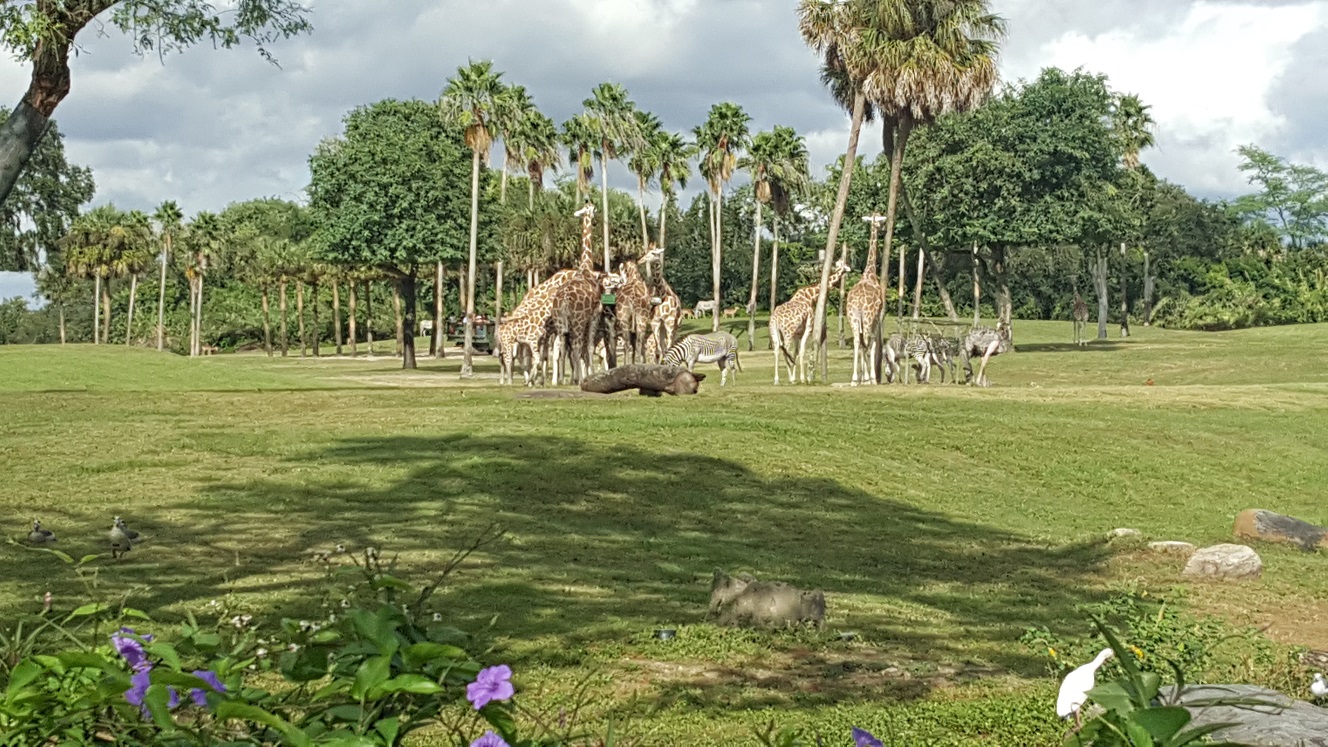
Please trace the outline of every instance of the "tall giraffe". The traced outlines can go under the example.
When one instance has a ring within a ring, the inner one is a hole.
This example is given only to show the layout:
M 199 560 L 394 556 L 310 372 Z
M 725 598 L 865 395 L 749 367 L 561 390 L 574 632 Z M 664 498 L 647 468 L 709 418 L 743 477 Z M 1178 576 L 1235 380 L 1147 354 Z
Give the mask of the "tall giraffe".
M 582 218 L 582 240 L 580 260 L 577 267 L 568 274 L 553 299 L 552 327 L 558 331 L 553 340 L 554 381 L 561 384 L 562 347 L 566 344 L 573 361 L 574 379 L 578 381 L 590 372 L 594 343 L 602 312 L 602 294 L 605 278 L 595 271 L 592 241 L 595 208 L 588 202 L 574 214 Z
M 851 385 L 856 386 L 863 383 L 880 384 L 875 363 L 877 352 L 877 333 L 884 301 L 884 292 L 878 279 L 876 269 L 878 254 L 877 236 L 879 223 L 873 217 L 864 219 L 872 223 L 869 251 L 860 281 L 848 292 L 846 300 L 847 311 L 853 335 L 853 371 Z
M 646 256 L 658 265 L 651 276 L 651 292 L 653 297 L 659 299 L 652 312 L 651 321 L 651 334 L 647 341 L 647 359 L 658 363 L 664 354 L 677 340 L 677 330 L 681 320 L 683 309 L 680 298 L 665 278 L 663 260 L 665 249 L 661 246 Z
M 632 364 L 645 360 L 646 342 L 652 327 L 653 306 L 651 302 L 652 294 L 640 272 L 641 266 L 648 264 L 661 254 L 662 250 L 654 247 L 638 260 L 621 262 L 619 274 L 622 284 L 617 293 L 617 306 L 620 331 L 626 344 Z
M 770 320 L 770 334 L 775 352 L 775 385 L 780 383 L 780 365 L 781 354 L 787 366 L 790 383 L 809 383 L 806 368 L 806 345 L 813 326 L 810 322 L 819 290 L 819 283 L 799 288 L 790 299 L 773 310 Z M 838 260 L 829 278 L 829 285 L 837 284 L 850 269 L 846 262 Z M 795 357 L 791 349 L 797 339 L 796 368 Z
M 1077 345 L 1086 345 L 1087 341 L 1084 336 L 1083 332 L 1089 317 L 1089 310 L 1085 302 L 1080 295 L 1078 288 L 1076 286 L 1072 313 L 1074 328 L 1074 343 Z

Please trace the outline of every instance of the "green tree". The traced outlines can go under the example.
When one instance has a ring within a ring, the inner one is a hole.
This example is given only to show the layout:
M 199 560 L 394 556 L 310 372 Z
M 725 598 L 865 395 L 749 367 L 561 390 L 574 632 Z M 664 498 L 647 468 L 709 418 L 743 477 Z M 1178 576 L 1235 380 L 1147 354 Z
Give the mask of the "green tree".
M 1232 209 L 1245 220 L 1271 226 L 1294 251 L 1328 239 L 1328 173 L 1308 165 L 1295 164 L 1253 145 L 1243 145 L 1236 150 L 1241 157 L 1240 170 L 1246 175 L 1248 182 L 1258 188 L 1257 192 L 1237 198 L 1232 204 Z
M 118 219 L 118 211 L 111 205 L 98 207 L 74 220 L 69 231 L 59 242 L 68 274 L 74 277 L 94 280 L 93 307 L 93 345 L 102 342 L 101 325 L 102 286 L 109 274 L 112 261 L 111 251 L 108 245 L 111 228 Z
M 164 319 L 167 269 L 171 262 L 174 239 L 182 229 L 183 214 L 176 202 L 167 200 L 163 202 L 153 214 L 161 244 L 159 288 L 159 299 L 156 334 L 158 351 L 164 351 Z
M 13 56 L 31 63 L 31 81 L 27 90 L 0 130 L 0 203 L 8 196 L 47 128 L 53 112 L 71 89 L 70 53 L 76 49 L 76 37 L 97 18 L 127 34 L 136 53 L 155 52 L 163 56 L 204 41 L 227 49 L 249 40 L 257 44 L 259 52 L 270 59 L 267 47 L 275 40 L 310 31 L 306 8 L 295 0 L 240 0 L 217 7 L 202 0 L 101 0 L 23 1 L 0 5 L 0 40 Z
M 762 207 L 773 200 L 778 192 L 798 191 L 805 188 L 808 180 L 806 148 L 796 131 L 789 127 L 777 126 L 772 130 L 758 133 L 752 138 L 746 155 L 738 161 L 738 167 L 749 171 L 755 195 L 755 209 L 751 290 L 747 306 L 748 316 L 748 351 L 754 349 L 755 324 L 763 226 Z M 772 271 L 772 286 L 778 277 Z
M 563 124 L 563 142 L 569 149 L 568 160 L 569 166 L 575 170 L 578 205 L 581 201 L 583 195 L 588 195 L 590 190 L 590 181 L 593 177 L 593 160 L 598 151 L 598 142 L 593 121 L 589 113 L 583 112 L 572 117 Z
M 474 339 L 475 289 L 477 266 L 481 158 L 487 155 L 493 140 L 492 129 L 504 87 L 501 81 L 502 73 L 495 71 L 491 61 L 481 61 L 461 67 L 443 90 L 440 105 L 443 119 L 461 132 L 465 144 L 472 152 L 471 196 L 469 254 L 464 324 L 464 356 L 461 375 L 465 379 L 473 376 L 472 348 Z M 411 296 L 408 324 L 414 325 L 414 271 L 410 274 Z M 409 368 L 414 368 L 413 331 L 410 344 Z
M 59 240 L 66 234 L 83 205 L 92 199 L 95 187 L 91 169 L 68 163 L 64 148 L 64 137 L 55 122 L 50 120 L 44 134 L 37 142 L 28 162 L 8 196 L 0 201 L 0 270 L 23 272 L 37 270 L 44 265 L 64 266 L 59 253 Z M 8 110 L 0 106 L 0 120 L 9 117 Z
M 607 162 L 638 148 L 641 137 L 640 126 L 635 113 L 637 108 L 622 85 L 604 82 L 593 88 L 591 97 L 582 101 L 597 141 L 601 176 L 601 212 L 604 246 L 604 267 L 606 272 L 611 271 L 610 218 L 608 199 Z
M 536 193 L 543 189 L 545 172 L 556 169 L 561 162 L 560 142 L 557 127 L 550 118 L 532 107 L 525 117 L 505 139 L 505 143 L 513 148 L 519 165 L 525 170 L 528 180 L 528 207 L 533 209 Z
M 667 215 L 671 206 L 676 206 L 675 189 L 686 188 L 687 181 L 691 176 L 691 160 L 697 153 L 695 145 L 689 142 L 682 134 L 667 132 L 660 130 L 647 146 L 653 155 L 649 156 L 658 169 L 661 191 L 663 199 L 659 215 L 658 241 L 660 246 L 666 246 Z
M 187 250 L 184 260 L 185 273 L 190 285 L 190 336 L 189 353 L 191 357 L 202 355 L 203 341 L 203 310 L 205 276 L 219 265 L 228 237 L 228 228 L 214 212 L 200 211 L 191 221 L 183 236 Z
M 388 100 L 355 109 L 344 118 L 344 134 L 338 139 L 322 143 L 311 157 L 310 209 L 317 229 L 314 235 L 315 257 L 349 268 L 382 273 L 394 280 L 402 292 L 404 325 L 413 332 L 404 338 L 403 368 L 415 368 L 416 278 L 420 267 L 456 257 L 448 247 L 461 247 L 470 217 L 486 222 L 483 247 L 472 242 L 472 247 L 493 254 L 494 212 L 488 199 L 466 203 L 468 180 L 476 198 L 484 193 L 475 181 L 476 133 L 470 135 L 470 159 L 462 149 L 463 129 L 443 121 L 433 106 L 419 101 Z M 481 226 L 472 223 L 469 231 L 473 242 Z M 473 311 L 473 295 L 467 299 L 469 311 Z M 471 267 L 475 267 L 475 252 L 471 253 Z
M 654 146 L 663 133 L 661 124 L 657 117 L 651 113 L 639 110 L 635 114 L 637 122 L 638 144 L 633 151 L 629 160 L 629 168 L 637 178 L 638 186 L 638 204 L 641 227 L 641 239 L 643 247 L 649 244 L 647 216 L 644 200 L 645 190 L 659 169 L 658 160 L 659 152 Z
M 520 130 L 524 122 L 536 111 L 533 101 L 524 86 L 513 85 L 503 88 L 495 98 L 492 118 L 493 134 L 503 142 L 503 158 L 500 173 L 500 202 L 505 205 L 509 170 L 513 164 L 523 165 L 520 150 Z
M 125 215 L 119 228 L 122 233 L 121 246 L 112 270 L 117 277 L 129 276 L 131 281 L 126 322 L 126 345 L 132 344 L 134 312 L 136 305 L 139 276 L 151 266 L 153 255 L 152 251 L 153 235 L 150 217 L 139 211 L 132 211 Z
M 750 116 L 738 105 L 730 101 L 712 105 L 705 123 L 695 129 L 696 144 L 701 153 L 700 173 L 707 179 L 711 203 L 710 216 L 710 230 L 712 241 L 712 282 L 715 307 L 712 317 L 712 329 L 718 332 L 722 297 L 721 290 L 723 189 L 734 173 L 739 153 L 747 147 Z

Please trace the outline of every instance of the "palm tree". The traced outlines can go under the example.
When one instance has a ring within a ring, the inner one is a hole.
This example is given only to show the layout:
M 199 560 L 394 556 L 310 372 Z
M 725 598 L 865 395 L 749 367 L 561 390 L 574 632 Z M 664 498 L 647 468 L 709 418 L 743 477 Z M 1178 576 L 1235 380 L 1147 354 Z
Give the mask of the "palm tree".
M 519 146 L 520 140 L 519 131 L 527 117 L 534 111 L 534 104 L 524 86 L 514 85 L 502 89 L 496 98 L 492 116 L 493 134 L 503 140 L 503 157 L 500 181 L 500 202 L 505 205 L 509 170 L 512 164 L 522 164 Z
M 510 137 L 515 148 L 520 165 L 525 168 L 528 178 L 528 207 L 533 209 L 536 192 L 542 190 L 545 171 L 556 169 L 561 162 L 559 133 L 555 124 L 550 118 L 532 107 L 527 113 L 526 117 L 513 132 Z
M 189 225 L 187 235 L 190 253 L 187 259 L 187 274 L 191 281 L 191 331 L 190 356 L 202 355 L 202 309 L 205 277 L 217 262 L 224 239 L 224 226 L 216 214 L 204 211 L 197 214 Z
M 115 258 L 114 274 L 121 277 L 128 275 L 131 279 L 131 286 L 127 312 L 126 331 L 126 346 L 132 343 L 132 328 L 137 292 L 138 278 L 152 263 L 152 253 L 150 249 L 152 241 L 152 229 L 149 217 L 140 211 L 135 210 L 127 214 L 117 229 L 117 233 L 121 244 Z
M 660 246 L 666 246 L 667 213 L 674 200 L 675 188 L 686 189 L 687 180 L 691 177 L 691 160 L 696 154 L 695 144 L 688 142 L 682 134 L 659 131 L 648 145 L 652 153 L 651 158 L 658 171 L 661 190 L 663 197 L 659 215 L 658 242 Z
M 653 146 L 662 133 L 662 125 L 656 116 L 648 112 L 638 110 L 636 114 L 639 142 L 629 161 L 629 168 L 638 178 L 638 205 L 641 223 L 641 238 L 643 248 L 649 244 L 646 210 L 644 203 L 644 196 L 646 188 L 659 169 L 657 160 L 658 152 Z
M 777 303 L 779 248 L 780 236 L 780 220 L 790 212 L 793 198 L 803 195 L 812 185 L 808 153 L 804 139 L 791 128 L 777 126 L 773 132 L 775 161 L 785 167 L 767 172 L 767 181 L 770 193 L 770 201 L 774 209 L 771 260 L 770 300 L 769 307 L 772 311 Z
M 479 185 L 481 157 L 487 154 L 491 146 L 493 119 L 504 87 L 501 81 L 502 74 L 494 70 L 491 61 L 472 62 L 467 66 L 458 68 L 456 75 L 449 80 L 442 93 L 440 107 L 443 119 L 462 128 L 465 145 L 472 150 L 471 206 L 468 267 L 464 327 L 464 355 L 461 373 L 462 378 L 473 377 L 472 348 L 474 337 L 474 304 L 477 257 Z
M 68 274 L 75 277 L 94 280 L 93 344 L 103 342 L 101 315 L 103 283 L 109 276 L 112 258 L 109 246 L 109 233 L 118 220 L 119 212 L 111 205 L 97 207 L 76 219 L 71 226 L 69 231 L 60 241 Z
M 161 243 L 158 316 L 157 321 L 157 351 L 164 351 L 164 316 L 166 271 L 170 262 L 174 238 L 180 231 L 183 214 L 176 202 L 167 200 L 163 202 L 153 214 L 153 219 L 157 224 Z
M 700 170 L 710 186 L 710 227 L 712 242 L 712 278 L 715 307 L 712 319 L 712 330 L 719 331 L 719 308 L 721 304 L 722 201 L 722 189 L 732 177 L 737 161 L 737 154 L 747 146 L 749 118 L 739 105 L 730 101 L 712 105 L 706 122 L 695 129 L 696 143 L 702 153 Z
M 1150 108 L 1135 94 L 1124 94 L 1116 98 L 1111 115 L 1112 130 L 1123 146 L 1123 165 L 1132 176 L 1140 168 L 1139 152 L 1155 143 L 1152 127 L 1155 123 L 1149 112 Z M 1128 292 L 1127 243 L 1121 242 L 1122 267 L 1121 276 L 1121 312 L 1122 336 L 1129 336 L 1128 324 L 1129 302 Z M 1145 275 L 1145 310 L 1151 303 L 1151 290 L 1148 279 L 1148 257 L 1146 249 L 1144 253 Z
M 598 142 L 593 121 L 588 113 L 583 112 L 573 116 L 562 125 L 562 141 L 569 148 L 568 163 L 576 172 L 576 192 L 578 204 L 582 203 L 589 194 L 589 184 L 593 174 L 593 160 L 598 151 Z
M 828 230 L 821 271 L 821 276 L 813 321 L 813 335 L 823 382 L 828 379 L 825 322 L 829 288 L 829 278 L 855 164 L 857 147 L 862 125 L 869 109 L 864 84 L 875 62 L 860 49 L 864 30 L 869 24 L 874 8 L 868 0 L 801 0 L 799 7 L 799 28 L 804 40 L 823 60 L 822 78 L 840 101 L 851 97 L 849 138 L 843 161 L 840 182 Z
M 605 272 L 609 271 L 611 263 L 610 248 L 610 230 L 607 171 L 607 162 L 623 153 L 632 152 L 640 147 L 640 127 L 635 114 L 636 109 L 623 85 L 605 82 L 593 88 L 591 97 L 584 100 L 583 105 L 589 115 L 599 147 L 598 151 L 600 159 L 604 264 Z
M 763 229 L 762 209 L 774 196 L 773 181 L 787 187 L 806 177 L 806 153 L 803 147 L 800 164 L 794 146 L 800 140 L 792 128 L 777 125 L 774 130 L 757 133 L 752 139 L 746 156 L 739 160 L 738 167 L 745 169 L 750 173 L 756 199 L 752 280 L 748 305 L 748 339 L 749 351 L 754 349 L 755 322 L 754 315 L 757 301 L 761 240 Z

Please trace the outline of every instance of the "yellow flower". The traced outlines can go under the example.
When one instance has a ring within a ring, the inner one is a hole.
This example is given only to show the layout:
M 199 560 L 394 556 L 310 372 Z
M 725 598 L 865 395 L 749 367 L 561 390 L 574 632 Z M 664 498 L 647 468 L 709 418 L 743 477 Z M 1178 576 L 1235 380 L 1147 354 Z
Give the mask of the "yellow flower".
M 1055 649 L 1050 647 L 1048 649 L 1049 654 L 1052 658 L 1056 658 L 1057 657 L 1057 653 Z
M 1145 658 L 1145 653 L 1141 649 L 1136 646 L 1131 646 L 1130 648 L 1137 658 L 1141 660 Z

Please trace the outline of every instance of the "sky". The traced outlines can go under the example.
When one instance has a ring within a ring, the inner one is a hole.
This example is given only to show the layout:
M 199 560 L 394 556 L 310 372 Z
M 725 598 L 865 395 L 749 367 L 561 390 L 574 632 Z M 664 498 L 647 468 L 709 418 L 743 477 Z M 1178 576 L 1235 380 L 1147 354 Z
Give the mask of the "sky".
M 506 82 L 525 85 L 541 109 L 559 123 L 578 111 L 596 83 L 623 83 L 639 106 L 655 113 L 668 129 L 690 131 L 717 101 L 735 100 L 752 116 L 753 131 L 787 124 L 806 136 L 814 173 L 821 174 L 846 146 L 848 122 L 819 83 L 817 61 L 797 34 L 794 0 L 312 0 L 313 34 L 273 45 L 276 67 L 250 49 L 214 50 L 209 44 L 165 57 L 139 57 L 115 29 L 89 27 L 80 35 L 70 95 L 55 112 L 72 162 L 92 167 L 97 184 L 95 203 L 149 211 L 166 199 L 176 199 L 188 215 L 255 197 L 301 199 L 308 180 L 307 156 L 321 139 L 339 134 L 341 117 L 356 106 L 391 97 L 436 100 L 447 79 L 470 60 L 492 59 Z M 999 70 L 1007 83 L 1035 76 L 1045 66 L 1107 74 L 1114 90 L 1137 94 L 1151 107 L 1157 144 L 1141 157 L 1156 173 L 1203 197 L 1229 198 L 1247 191 L 1234 149 L 1251 142 L 1294 161 L 1328 167 L 1328 75 L 1328 0 L 992 0 L 992 10 L 1008 21 Z M 24 63 L 0 58 L 0 100 L 15 104 L 26 89 L 29 73 Z M 32 294 L 28 276 L 0 272 L 0 298 Z M 636 181 L 623 169 L 610 169 L 611 184 L 634 191 Z M 867 157 L 880 153 L 879 129 L 863 137 Z

